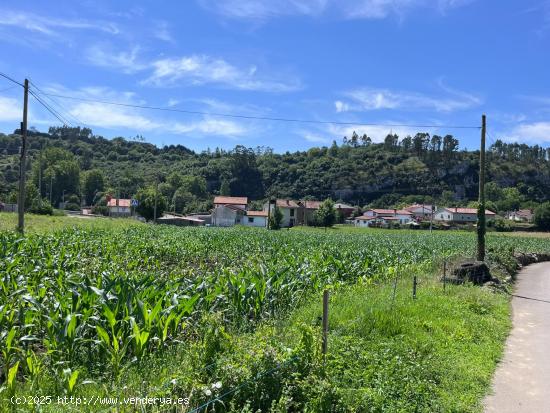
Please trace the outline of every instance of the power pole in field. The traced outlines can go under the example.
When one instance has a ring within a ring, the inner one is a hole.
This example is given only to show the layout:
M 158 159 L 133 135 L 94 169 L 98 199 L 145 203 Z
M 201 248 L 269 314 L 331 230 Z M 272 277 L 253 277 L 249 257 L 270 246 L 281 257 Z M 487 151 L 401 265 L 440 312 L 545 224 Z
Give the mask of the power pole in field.
M 156 225 L 157 221 L 157 206 L 158 188 L 158 175 L 157 175 L 155 183 L 155 188 L 154 207 L 154 222 Z
M 482 116 L 481 136 L 480 155 L 479 185 L 479 197 L 477 229 L 477 261 L 484 261 L 485 257 L 485 235 L 486 231 L 485 202 L 485 159 L 485 148 L 486 126 L 486 117 L 484 113 Z
M 42 157 L 42 146 L 39 152 L 39 163 L 38 180 L 39 200 L 39 205 L 41 208 L 42 204 Z
M 18 205 L 18 225 L 17 230 L 22 234 L 24 231 L 25 184 L 26 172 L 26 159 L 27 127 L 28 99 L 28 95 L 29 83 L 28 79 L 25 79 L 24 84 L 24 97 L 23 116 L 23 120 L 21 123 L 21 128 L 22 142 L 20 158 L 20 173 L 19 182 Z

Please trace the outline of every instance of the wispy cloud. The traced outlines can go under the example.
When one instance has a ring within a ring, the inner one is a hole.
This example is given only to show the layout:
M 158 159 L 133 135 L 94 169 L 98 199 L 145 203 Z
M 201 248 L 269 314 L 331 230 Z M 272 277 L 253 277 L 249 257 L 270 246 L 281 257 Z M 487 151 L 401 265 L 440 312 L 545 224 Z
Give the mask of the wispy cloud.
M 318 16 L 329 13 L 333 16 L 349 19 L 382 19 L 394 15 L 401 17 L 406 13 L 415 8 L 431 8 L 443 13 L 453 8 L 463 6 L 476 0 L 281 0 L 277 1 L 273 0 L 198 0 L 200 5 L 206 9 L 217 13 L 226 17 L 243 19 L 266 20 L 270 18 L 295 15 Z
M 111 34 L 118 34 L 120 31 L 117 25 L 112 22 L 106 21 L 93 21 L 81 19 L 61 18 L 49 16 L 45 16 L 32 13 L 28 13 L 23 11 L 16 11 L 0 9 L 0 26 L 8 26 L 26 30 L 44 35 L 59 36 L 59 30 L 65 29 L 82 30 L 91 30 L 103 32 Z
M 113 51 L 112 48 L 107 45 L 98 45 L 100 44 L 89 47 L 85 53 L 86 60 L 96 66 L 114 69 L 121 70 L 125 73 L 135 73 L 148 67 L 139 61 L 138 54 L 140 49 L 137 45 L 128 51 Z
M 93 102 L 78 102 L 70 107 L 68 113 L 73 117 L 82 121 L 85 125 L 109 129 L 124 129 L 157 133 L 168 133 L 199 137 L 210 135 L 230 137 L 243 136 L 250 132 L 249 125 L 232 120 L 218 119 L 208 116 L 203 116 L 197 119 L 184 122 L 174 118 L 168 119 L 158 117 L 154 114 L 141 109 L 109 105 Z M 146 104 L 147 102 L 139 98 L 132 92 L 122 92 L 103 87 L 85 87 L 74 91 L 70 91 L 58 85 L 42 88 L 47 92 L 58 94 L 66 94 L 78 98 L 106 100 L 132 104 Z
M 6 97 L 0 96 L 0 121 L 4 121 L 8 122 L 21 120 L 22 113 L 20 104 L 17 99 Z
M 156 22 L 154 25 L 153 32 L 154 37 L 155 37 L 160 40 L 170 43 L 174 43 L 175 41 L 169 29 L 167 22 L 161 21 L 160 22 Z
M 229 63 L 223 59 L 205 55 L 192 55 L 178 58 L 168 58 L 156 60 L 152 64 L 153 74 L 142 83 L 158 86 L 165 86 L 177 84 L 192 85 L 215 84 L 234 89 L 276 92 L 288 92 L 302 88 L 299 79 L 280 79 L 275 77 L 261 76 L 257 73 L 257 66 L 252 66 L 245 68 L 241 68 Z
M 348 101 L 339 100 L 335 101 L 335 108 L 337 112 L 356 111 L 369 111 L 387 109 L 397 109 L 410 111 L 419 110 L 434 110 L 438 112 L 450 112 L 468 109 L 478 106 L 482 103 L 482 98 L 476 95 L 451 89 L 440 84 L 441 89 L 445 96 L 432 96 L 422 93 L 365 87 L 356 89 L 343 94 L 350 100 Z
M 539 121 L 541 122 L 523 123 L 514 128 L 512 131 L 504 135 L 507 140 L 519 142 L 530 142 L 542 144 L 550 143 L 550 121 Z

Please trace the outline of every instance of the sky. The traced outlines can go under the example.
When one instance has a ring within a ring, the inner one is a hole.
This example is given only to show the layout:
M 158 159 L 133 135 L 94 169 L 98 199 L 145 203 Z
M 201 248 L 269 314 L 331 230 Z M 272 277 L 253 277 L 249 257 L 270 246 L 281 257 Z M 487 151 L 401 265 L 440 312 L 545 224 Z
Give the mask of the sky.
M 487 114 L 488 145 L 497 139 L 549 146 L 550 136 L 550 0 L 267 0 L 105 1 L 24 1 L 3 0 L 0 5 L 0 71 L 19 81 L 30 79 L 35 92 L 72 124 L 88 127 L 106 138 L 139 136 L 156 145 L 181 144 L 193 149 L 269 146 L 279 152 L 300 150 L 330 144 L 354 133 L 367 134 L 377 143 L 391 132 L 403 136 L 420 132 L 456 136 L 464 149 L 479 146 L 481 114 Z M 0 77 L 0 131 L 10 133 L 19 126 L 22 110 L 22 89 Z M 30 97 L 29 125 L 41 130 L 62 123 Z M 306 120 L 337 123 L 288 122 L 221 116 L 216 114 Z M 98 101 L 157 107 L 194 112 L 158 111 L 106 104 Z M 46 93 L 88 100 L 47 97 Z M 467 129 L 450 126 L 473 126 Z

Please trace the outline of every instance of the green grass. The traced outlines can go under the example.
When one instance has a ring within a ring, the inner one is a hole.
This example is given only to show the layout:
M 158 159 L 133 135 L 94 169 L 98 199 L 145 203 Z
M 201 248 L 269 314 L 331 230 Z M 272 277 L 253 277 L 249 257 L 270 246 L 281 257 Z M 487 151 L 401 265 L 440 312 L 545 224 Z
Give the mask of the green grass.
M 125 228 L 143 224 L 137 220 L 131 219 L 92 217 L 70 216 L 66 215 L 62 216 L 50 216 L 30 214 L 25 213 L 25 231 L 31 233 L 46 233 L 53 232 L 57 230 L 73 228 L 104 229 L 110 229 Z M 18 221 L 18 217 L 16 213 L 0 212 L 0 231 L 15 231 Z
M 3 383 L 2 396 L 36 394 L 94 396 L 189 396 L 194 407 L 230 390 L 240 388 L 215 404 L 215 411 L 320 411 L 459 412 L 478 411 L 510 325 L 508 296 L 472 286 L 448 286 L 446 293 L 436 278 L 442 257 L 470 256 L 474 249 L 475 234 L 464 232 L 382 231 L 309 230 L 273 231 L 245 228 L 183 228 L 135 224 L 129 221 L 100 219 L 82 223 L 78 218 L 36 217 L 35 230 L 23 238 L 10 231 L 0 232 L 0 369 L 16 371 L 11 385 Z M 550 239 L 490 235 L 487 242 L 489 263 L 500 271 L 513 270 L 511 251 L 550 251 Z M 329 354 L 324 362 L 319 352 L 320 338 L 321 291 L 331 288 Z M 45 406 L 43 411 L 101 411 L 94 407 Z M 419 276 L 418 300 L 411 299 L 412 275 Z M 398 280 L 395 303 L 391 299 L 394 278 Z M 0 399 L 0 412 L 11 407 Z M 135 411 L 128 406 L 118 411 Z M 150 408 L 144 411 L 172 411 Z

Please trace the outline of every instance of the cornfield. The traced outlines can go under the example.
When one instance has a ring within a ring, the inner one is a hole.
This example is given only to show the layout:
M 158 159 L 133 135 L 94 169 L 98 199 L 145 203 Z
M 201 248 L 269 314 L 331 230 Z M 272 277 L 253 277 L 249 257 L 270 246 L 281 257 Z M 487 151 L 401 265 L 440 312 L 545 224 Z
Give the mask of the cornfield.
M 409 268 L 427 268 L 443 257 L 473 254 L 474 235 L 465 233 L 389 232 L 385 231 L 362 233 L 291 231 L 268 232 L 264 230 L 242 229 L 144 227 L 119 230 L 65 230 L 45 235 L 29 235 L 25 237 L 9 232 L 0 233 L 0 384 L 11 393 L 20 381 L 32 386 L 45 369 L 56 378 L 60 393 L 71 394 L 77 383 L 109 377 L 116 378 L 126 366 L 174 343 L 192 339 L 194 328 L 207 313 L 218 312 L 227 325 L 236 329 L 251 330 L 260 320 L 285 314 L 308 296 L 326 287 L 357 282 L 377 282 Z M 489 238 L 490 256 L 513 251 L 550 251 L 550 240 L 494 236 Z

